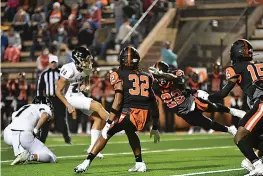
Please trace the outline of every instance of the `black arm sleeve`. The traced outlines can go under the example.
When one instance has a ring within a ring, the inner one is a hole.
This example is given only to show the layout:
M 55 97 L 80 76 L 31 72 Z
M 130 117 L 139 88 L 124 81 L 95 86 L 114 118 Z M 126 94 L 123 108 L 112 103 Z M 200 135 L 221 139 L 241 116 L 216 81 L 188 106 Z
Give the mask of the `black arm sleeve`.
M 37 88 L 37 96 L 44 96 L 45 84 L 44 76 L 45 72 L 42 72 L 39 78 Z
M 234 87 L 236 83 L 232 82 L 233 81 L 228 81 L 228 83 L 219 91 L 210 95 L 209 94 L 208 100 L 212 102 L 219 101 L 217 100 L 222 99 L 226 97 Z

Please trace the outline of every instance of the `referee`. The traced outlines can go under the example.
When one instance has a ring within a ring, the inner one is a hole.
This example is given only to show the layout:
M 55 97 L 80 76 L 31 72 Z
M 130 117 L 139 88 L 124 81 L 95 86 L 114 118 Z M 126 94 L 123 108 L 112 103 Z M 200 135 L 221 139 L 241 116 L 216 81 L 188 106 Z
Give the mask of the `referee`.
M 68 127 L 66 123 L 66 109 L 64 104 L 57 98 L 55 94 L 56 86 L 56 82 L 58 81 L 59 77 L 58 60 L 57 56 L 53 55 L 49 57 L 49 65 L 48 69 L 47 69 L 40 74 L 38 82 L 37 95 L 40 96 L 47 96 L 52 102 L 54 106 L 54 119 L 55 129 L 62 133 L 66 144 L 71 144 L 71 140 L 69 136 Z M 42 128 L 42 133 L 41 131 L 40 141 L 44 142 L 45 143 L 49 130 L 50 122 L 47 122 Z

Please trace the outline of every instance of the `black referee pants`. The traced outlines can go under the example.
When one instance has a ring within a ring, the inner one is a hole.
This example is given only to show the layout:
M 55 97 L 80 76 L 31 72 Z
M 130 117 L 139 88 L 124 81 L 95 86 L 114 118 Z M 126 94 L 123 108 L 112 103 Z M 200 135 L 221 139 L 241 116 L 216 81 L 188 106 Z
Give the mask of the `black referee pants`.
M 52 101 L 54 108 L 54 118 L 55 130 L 56 130 L 63 134 L 64 139 L 66 143 L 70 143 L 70 139 L 68 129 L 68 127 L 66 123 L 66 108 L 64 104 L 56 97 L 50 97 L 48 98 Z M 50 126 L 50 121 L 44 124 L 41 130 L 40 142 L 41 140 L 44 144 L 47 138 Z

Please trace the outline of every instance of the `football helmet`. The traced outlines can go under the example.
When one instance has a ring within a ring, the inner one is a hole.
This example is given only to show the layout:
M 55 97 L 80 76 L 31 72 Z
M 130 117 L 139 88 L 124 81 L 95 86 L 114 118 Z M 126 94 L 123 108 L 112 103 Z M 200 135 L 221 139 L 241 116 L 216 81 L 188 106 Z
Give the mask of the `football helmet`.
M 169 69 L 169 65 L 163 61 L 159 61 L 161 62 L 157 62 L 153 67 L 157 70 L 155 71 L 166 73 L 168 73 Z M 153 74 L 153 76 L 161 87 L 168 87 L 169 82 L 164 78 L 160 77 L 157 75 Z
M 240 39 L 236 41 L 232 44 L 230 51 L 230 57 L 232 64 L 235 64 L 236 62 L 247 61 L 251 61 L 253 58 L 253 48 L 249 41 L 244 39 Z
M 119 58 L 120 68 L 129 69 L 137 69 L 139 65 L 140 60 L 140 56 L 138 52 L 135 48 L 131 46 L 128 46 L 124 48 L 120 51 Z
M 49 98 L 42 96 L 37 96 L 33 99 L 32 104 L 45 104 L 50 107 L 51 111 L 55 110 L 54 109 L 53 104 Z
M 75 48 L 72 53 L 72 59 L 74 63 L 75 64 L 78 71 L 82 72 L 82 71 L 86 72 L 90 72 L 92 71 L 93 57 L 91 53 L 88 48 L 82 47 L 77 47 L 79 48 Z

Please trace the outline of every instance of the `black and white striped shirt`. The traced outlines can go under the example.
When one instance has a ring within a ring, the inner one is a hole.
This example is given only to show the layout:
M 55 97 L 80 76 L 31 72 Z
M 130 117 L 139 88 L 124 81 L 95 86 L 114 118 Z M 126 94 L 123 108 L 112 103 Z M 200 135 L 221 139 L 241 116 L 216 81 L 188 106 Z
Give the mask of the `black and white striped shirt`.
M 49 68 L 41 73 L 39 77 L 37 89 L 37 95 L 40 96 L 55 96 L 56 84 L 57 80 L 58 82 L 60 72 L 58 68 L 54 69 Z

